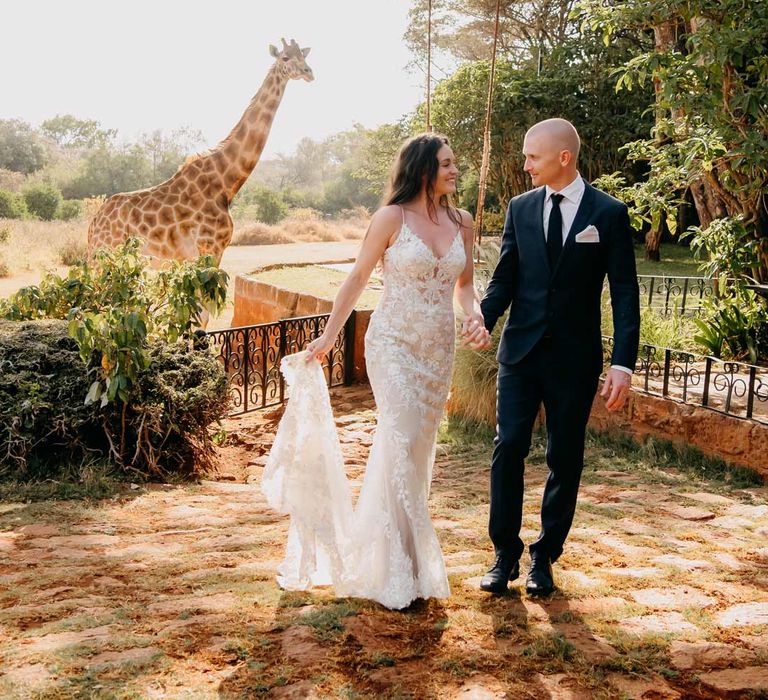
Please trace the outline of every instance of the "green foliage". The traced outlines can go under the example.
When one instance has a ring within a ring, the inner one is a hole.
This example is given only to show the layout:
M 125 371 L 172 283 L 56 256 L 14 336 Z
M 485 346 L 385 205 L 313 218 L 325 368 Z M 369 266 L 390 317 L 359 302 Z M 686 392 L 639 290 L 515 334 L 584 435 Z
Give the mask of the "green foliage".
M 56 214 L 56 218 L 61 220 L 68 221 L 80 217 L 83 211 L 83 203 L 79 200 L 62 200 L 62 201 Z
M 686 188 L 693 195 L 704 229 L 713 221 L 730 219 L 742 226 L 758 247 L 758 259 L 751 276 L 761 283 L 768 282 L 768 217 L 765 213 L 768 187 L 768 59 L 768 3 L 737 0 L 630 0 L 620 3 L 607 3 L 602 0 L 581 0 L 587 26 L 603 33 L 606 44 L 630 31 L 653 26 L 659 43 L 654 51 L 637 51 L 617 72 L 617 90 L 628 96 L 652 82 L 656 90 L 656 125 L 649 139 L 629 143 L 629 156 L 649 164 L 648 185 L 637 193 L 637 206 L 672 220 Z
M 38 183 L 27 186 L 22 193 L 29 213 L 43 220 L 49 221 L 54 219 L 62 203 L 62 196 L 60 190 L 54 185 L 50 183 Z
M 768 323 L 768 307 L 748 286 L 759 276 L 762 255 L 760 240 L 755 237 L 739 219 L 726 218 L 714 220 L 707 228 L 692 227 L 686 235 L 691 237 L 691 247 L 697 259 L 703 260 L 700 267 L 705 274 L 717 279 L 716 296 L 706 301 L 703 315 L 696 321 L 700 331 L 696 338 L 708 353 L 718 357 L 725 356 L 732 359 L 747 359 L 754 364 L 768 357 L 768 334 L 764 331 Z
M 269 225 L 275 224 L 282 220 L 287 214 L 288 208 L 279 193 L 262 187 L 256 194 L 254 198 L 254 203 L 257 208 L 257 216 L 259 221 Z
M 13 119 L 11 120 L 0 120 L 0 168 L 27 174 L 38 171 L 45 165 L 47 158 L 46 151 L 38 135 L 30 125 L 22 120 Z
M 206 428 L 226 413 L 228 402 L 226 377 L 218 361 L 209 353 L 193 349 L 189 342 L 170 343 L 159 339 L 147 344 L 147 365 L 137 378 L 130 404 L 98 406 L 84 404 L 82 391 L 95 367 L 82 362 L 77 344 L 68 334 L 66 321 L 44 320 L 31 322 L 0 322 L 0 443 L 0 479 L 18 481 L 64 478 L 77 481 L 89 480 L 95 456 L 110 458 L 120 472 L 135 479 L 172 474 L 186 474 L 209 465 L 213 448 Z
M 19 219 L 23 218 L 28 214 L 25 200 L 22 196 L 6 190 L 0 190 L 0 218 Z
M 514 56 L 500 58 L 497 62 L 494 94 L 488 191 L 488 205 L 505 208 L 508 199 L 529 189 L 529 180 L 523 169 L 522 143 L 526 130 L 536 122 L 556 115 L 569 119 L 578 127 L 582 141 L 580 171 L 590 181 L 602 173 L 621 170 L 625 176 L 634 179 L 636 175 L 634 168 L 617 149 L 628 140 L 638 138 L 650 128 L 652 118 L 645 114 L 645 107 L 650 99 L 650 92 L 638 92 L 628 96 L 616 96 L 610 70 L 628 56 L 624 41 L 610 47 L 603 47 L 592 34 L 567 42 L 549 56 L 541 72 L 533 65 L 520 66 Z M 487 60 L 462 65 L 453 75 L 439 83 L 434 92 L 431 116 L 435 129 L 449 135 L 460 163 L 465 185 L 480 170 L 489 68 Z
M 111 402 L 128 402 L 139 375 L 149 367 L 148 342 L 161 339 L 172 344 L 182 337 L 188 337 L 194 327 L 199 326 L 202 311 L 217 312 L 224 306 L 228 274 L 213 265 L 211 257 L 204 257 L 195 262 L 175 263 L 157 273 L 148 269 L 147 260 L 140 254 L 141 242 L 131 238 L 118 249 L 99 251 L 93 263 L 81 262 L 71 268 L 66 279 L 49 273 L 38 286 L 26 287 L 8 299 L 0 302 L 0 316 L 10 320 L 26 320 L 46 318 L 68 319 L 69 334 L 76 340 L 82 362 L 96 363 L 86 403 L 98 402 L 103 406 Z
M 98 121 L 78 119 L 72 115 L 58 115 L 42 122 L 40 130 L 43 135 L 52 140 L 59 146 L 66 149 L 87 148 L 93 148 L 111 141 L 116 136 L 117 131 L 113 129 L 102 130 Z

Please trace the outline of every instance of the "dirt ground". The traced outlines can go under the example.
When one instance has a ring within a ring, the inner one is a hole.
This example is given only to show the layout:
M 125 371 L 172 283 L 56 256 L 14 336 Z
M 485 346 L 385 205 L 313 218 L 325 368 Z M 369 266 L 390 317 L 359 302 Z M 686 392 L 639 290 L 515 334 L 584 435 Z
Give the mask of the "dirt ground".
M 11 700 L 26 698 L 510 698 L 768 698 L 768 489 L 738 489 L 653 465 L 653 458 L 592 439 L 575 525 L 565 553 L 554 569 L 559 591 L 547 601 L 529 599 L 516 581 L 507 596 L 491 597 L 476 587 L 492 556 L 486 534 L 489 436 L 446 424 L 441 434 L 430 505 L 448 568 L 452 592 L 449 600 L 418 601 L 404 611 L 390 611 L 370 601 L 335 598 L 329 589 L 287 594 L 274 583 L 287 529 L 286 519 L 268 508 L 258 486 L 280 408 L 227 421 L 228 439 L 220 451 L 220 473 L 196 485 L 141 484 L 107 500 L 0 504 L 0 698 Z M 373 400 L 365 386 L 333 390 L 333 404 L 350 477 L 358 487 L 374 428 Z M 538 533 L 537 511 L 545 475 L 542 440 L 537 438 L 530 456 L 523 535 L 529 543 Z

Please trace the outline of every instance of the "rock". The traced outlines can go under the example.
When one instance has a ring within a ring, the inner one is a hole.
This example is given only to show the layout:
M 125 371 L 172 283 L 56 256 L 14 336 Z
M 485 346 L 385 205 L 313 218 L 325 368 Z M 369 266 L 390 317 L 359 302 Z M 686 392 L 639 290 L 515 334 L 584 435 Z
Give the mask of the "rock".
M 698 628 L 694 625 L 690 623 L 678 612 L 669 612 L 656 615 L 647 615 L 637 616 L 617 621 L 616 625 L 626 632 L 635 634 L 656 633 L 670 633 L 697 632 Z
M 764 625 L 768 624 L 768 602 L 757 602 L 753 603 L 747 603 L 733 606 L 727 609 L 718 615 L 715 621 L 718 625 L 724 627 L 747 626 Z
M 147 608 L 149 612 L 153 614 L 162 613 L 178 613 L 188 610 L 202 610 L 215 612 L 228 610 L 237 607 L 239 603 L 238 599 L 233 595 L 226 593 L 219 593 L 206 596 L 183 596 L 166 600 L 151 604 Z
M 302 668 L 318 665 L 327 662 L 330 652 L 318 642 L 312 629 L 306 626 L 296 626 L 286 630 L 280 634 L 283 656 Z
M 107 640 L 114 631 L 113 624 L 99 627 L 87 629 L 76 632 L 68 632 L 54 633 L 23 640 L 21 648 L 23 652 L 30 652 L 34 653 L 59 651 L 69 646 L 74 646 L 90 642 Z
M 0 681 L 4 681 L 9 682 L 18 688 L 23 689 L 27 692 L 40 689 L 51 678 L 51 674 L 48 670 L 46 664 L 38 663 L 21 666 L 4 670 L 0 676 Z
M 715 519 L 715 513 L 701 508 L 689 506 L 665 505 L 663 507 L 664 511 L 676 518 L 692 521 L 705 521 Z
M 315 700 L 320 697 L 316 692 L 313 683 L 307 680 L 303 680 L 292 684 L 276 687 L 270 691 L 269 696 L 271 698 L 286 700 Z
M 713 505 L 732 505 L 737 503 L 734 499 L 728 498 L 720 495 L 707 492 L 697 492 L 693 493 L 679 492 L 678 495 L 703 503 Z
M 768 667 L 763 666 L 735 669 L 729 669 L 700 674 L 699 678 L 702 683 L 715 691 L 722 698 L 742 698 L 749 694 L 756 694 L 768 691 Z
M 605 639 L 591 632 L 589 628 L 584 625 L 576 623 L 558 623 L 553 625 L 553 631 L 559 633 L 572 644 L 575 649 L 584 656 L 587 661 L 592 664 L 600 664 L 616 656 L 617 652 Z
M 344 618 L 343 624 L 346 632 L 357 640 L 366 652 L 386 652 L 394 655 L 408 643 L 403 641 L 401 632 L 396 627 L 392 627 L 385 619 L 373 616 L 357 615 Z
M 696 589 L 684 586 L 660 589 L 656 588 L 630 591 L 630 595 L 639 603 L 648 607 L 661 610 L 680 610 L 690 607 L 706 607 L 716 604 L 717 600 Z
M 447 696 L 453 700 L 498 700 L 508 698 L 508 694 L 505 691 L 502 684 L 494 677 L 487 675 L 475 675 L 454 692 Z
M 672 665 L 679 670 L 723 669 L 734 665 L 741 666 L 754 661 L 756 656 L 753 652 L 731 645 L 704 641 L 686 642 L 674 640 L 670 648 L 670 657 Z
M 542 693 L 542 697 L 552 700 L 590 700 L 594 697 L 592 692 L 579 688 L 577 680 L 565 674 L 559 674 L 549 675 L 537 674 L 534 678 L 534 682 L 538 688 Z
M 764 521 L 768 512 L 768 505 L 758 505 L 736 504 L 727 509 L 726 515 L 745 518 L 752 520 L 759 520 Z
M 675 689 L 671 688 L 664 678 L 658 674 L 654 674 L 649 678 L 630 678 L 617 673 L 607 675 L 607 680 L 619 690 L 621 697 L 627 700 L 677 700 L 682 697 Z
M 123 664 L 145 664 L 150 663 L 163 654 L 162 650 L 156 647 L 151 647 L 136 648 L 119 651 L 108 651 L 89 658 L 88 663 L 89 667 L 107 666 L 111 666 Z
M 735 516 L 720 516 L 708 522 L 709 527 L 710 526 L 726 529 L 731 531 L 736 530 L 744 530 L 753 527 L 754 525 L 753 521 L 747 518 Z
M 46 537 L 58 535 L 61 532 L 60 527 L 46 524 L 33 524 L 20 527 L 18 532 L 30 538 L 39 537 Z
M 652 558 L 655 563 L 671 566 L 690 571 L 698 569 L 711 569 L 716 567 L 711 562 L 704 560 L 691 560 L 672 554 L 668 554 L 666 555 L 659 556 Z
M 614 568 L 605 570 L 605 573 L 615 576 L 638 578 L 645 578 L 649 577 L 658 578 L 662 575 L 662 570 L 654 567 L 642 567 L 634 568 L 629 567 L 625 568 Z

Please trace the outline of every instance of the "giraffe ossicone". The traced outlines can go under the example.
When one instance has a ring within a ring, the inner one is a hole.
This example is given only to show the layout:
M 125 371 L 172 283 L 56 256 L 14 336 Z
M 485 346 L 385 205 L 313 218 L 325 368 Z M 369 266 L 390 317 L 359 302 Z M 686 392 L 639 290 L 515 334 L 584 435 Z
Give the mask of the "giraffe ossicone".
M 301 48 L 294 39 L 288 43 L 282 38 L 282 50 L 270 45 L 269 50 L 275 60 L 261 86 L 230 134 L 214 148 L 187 159 L 174 175 L 165 181 L 147 189 L 111 195 L 99 209 L 90 223 L 88 233 L 88 256 L 100 248 L 115 247 L 131 237 L 138 237 L 144 242 L 143 252 L 160 264 L 165 260 L 185 260 L 208 254 L 214 256 L 217 266 L 232 237 L 233 225 L 229 210 L 232 200 L 252 172 L 260 157 L 286 86 L 289 80 L 313 81 L 314 75 L 305 60 L 310 48 Z

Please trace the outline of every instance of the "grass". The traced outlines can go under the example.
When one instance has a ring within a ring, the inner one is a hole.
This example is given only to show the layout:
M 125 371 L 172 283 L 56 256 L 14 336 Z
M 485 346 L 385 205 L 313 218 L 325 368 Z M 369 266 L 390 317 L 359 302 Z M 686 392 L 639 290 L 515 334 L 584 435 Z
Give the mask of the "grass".
M 253 277 L 258 280 L 287 290 L 305 293 L 324 299 L 333 300 L 342 284 L 347 277 L 347 273 L 339 270 L 310 265 L 301 267 L 292 266 L 275 268 L 257 273 Z M 372 277 L 355 307 L 359 309 L 374 309 L 381 295 L 381 284 Z
M 689 248 L 675 243 L 665 243 L 660 246 L 660 254 L 661 260 L 658 262 L 648 261 L 644 259 L 645 251 L 644 246 L 635 246 L 635 252 L 638 275 L 669 276 L 686 276 L 691 277 L 702 276 L 698 269 L 699 262 L 695 261 Z

